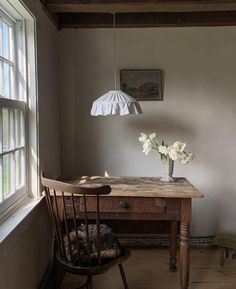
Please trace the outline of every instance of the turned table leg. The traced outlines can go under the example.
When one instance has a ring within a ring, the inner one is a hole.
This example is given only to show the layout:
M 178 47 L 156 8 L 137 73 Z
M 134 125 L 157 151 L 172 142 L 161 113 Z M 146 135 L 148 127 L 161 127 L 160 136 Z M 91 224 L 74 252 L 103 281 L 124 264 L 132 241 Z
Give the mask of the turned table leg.
M 188 289 L 189 285 L 189 233 L 190 229 L 191 211 L 191 199 L 182 199 L 181 202 L 181 213 L 180 234 L 180 279 L 181 289 Z
M 172 272 L 176 272 L 177 270 L 176 261 L 177 263 L 177 257 L 176 259 L 177 253 L 177 221 L 171 221 L 170 224 L 170 251 L 169 266 L 169 270 Z

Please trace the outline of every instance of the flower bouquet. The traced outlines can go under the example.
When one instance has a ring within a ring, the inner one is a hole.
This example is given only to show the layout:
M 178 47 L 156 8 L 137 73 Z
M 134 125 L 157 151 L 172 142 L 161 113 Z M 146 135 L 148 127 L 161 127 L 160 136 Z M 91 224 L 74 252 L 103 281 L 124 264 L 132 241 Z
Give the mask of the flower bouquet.
M 164 143 L 164 141 L 160 142 L 157 138 L 155 133 L 148 134 L 142 133 L 141 132 L 139 139 L 143 146 L 143 150 L 142 150 L 147 156 L 151 149 L 157 150 L 160 155 L 164 165 L 165 170 L 164 175 L 161 179 L 163 181 L 169 182 L 174 181 L 173 177 L 171 176 L 173 175 L 174 161 L 179 161 L 183 164 L 188 164 L 193 158 L 194 157 L 192 153 L 189 153 L 185 151 L 186 144 L 182 142 L 178 141 L 171 145 Z

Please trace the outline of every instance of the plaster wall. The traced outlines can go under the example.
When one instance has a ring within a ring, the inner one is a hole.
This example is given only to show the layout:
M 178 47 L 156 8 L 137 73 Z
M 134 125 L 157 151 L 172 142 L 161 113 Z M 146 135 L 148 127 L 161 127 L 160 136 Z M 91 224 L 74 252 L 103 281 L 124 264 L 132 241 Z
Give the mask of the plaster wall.
M 12 240 L 12 235 L 9 235 L 7 240 L 4 240 L 5 244 L 5 256 L 0 261 L 0 289 L 38 289 L 44 275 L 48 267 L 52 254 L 52 231 L 45 199 L 18 225 L 17 231 L 17 235 L 13 233 L 16 239 Z M 8 240 L 12 245 L 11 249 L 7 244 Z M 4 243 L 0 245 L 4 247 Z
M 158 176 L 162 174 L 162 166 L 159 156 L 154 151 L 146 157 L 141 151 L 141 146 L 138 140 L 140 132 L 156 132 L 159 137 L 170 143 L 179 140 L 186 142 L 188 150 L 194 152 L 196 157 L 192 163 L 186 166 L 175 163 L 175 176 L 185 176 L 201 191 L 205 194 L 205 199 L 193 201 L 193 215 L 192 236 L 212 235 L 223 230 L 235 230 L 235 215 L 236 189 L 234 184 L 235 176 L 235 158 L 236 88 L 236 60 L 235 56 L 236 42 L 236 27 L 223 27 L 199 28 L 156 28 L 134 29 L 117 29 L 117 69 L 162 69 L 164 80 L 164 100 L 159 102 L 140 102 L 144 115 L 120 117 L 90 117 L 89 113 L 93 101 L 107 91 L 113 89 L 113 29 L 84 29 L 74 30 L 70 29 L 61 31 L 59 38 L 60 84 L 62 152 L 63 175 L 104 175 L 105 171 L 114 176 Z

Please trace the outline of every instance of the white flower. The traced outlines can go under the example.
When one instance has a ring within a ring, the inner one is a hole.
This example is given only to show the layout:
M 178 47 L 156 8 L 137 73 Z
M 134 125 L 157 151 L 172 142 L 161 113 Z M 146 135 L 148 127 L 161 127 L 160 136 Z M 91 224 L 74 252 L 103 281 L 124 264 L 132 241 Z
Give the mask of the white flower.
M 145 140 L 143 144 L 143 148 L 142 152 L 144 152 L 146 156 L 147 156 L 149 152 L 150 152 L 152 148 L 151 142 L 148 138 L 147 140 Z
M 154 140 L 156 137 L 156 133 L 151 133 L 153 134 L 149 134 L 149 138 L 152 140 Z
M 179 152 L 175 150 L 177 149 L 174 148 L 174 146 L 169 146 L 168 151 L 169 149 L 168 153 L 170 158 L 174 161 L 179 160 L 180 158 Z
M 169 146 L 164 144 L 164 142 L 160 143 L 159 142 L 156 136 L 156 132 L 155 134 L 154 132 L 150 134 L 140 133 L 139 142 L 143 143 L 142 144 L 142 152 L 147 156 L 152 149 L 156 150 L 161 154 L 161 158 L 166 157 L 168 156 L 171 160 L 175 161 L 179 160 L 182 164 L 186 164 L 193 160 L 193 154 L 189 153 L 188 153 L 184 150 L 186 146 L 186 144 L 182 142 L 178 141 L 177 141 L 172 145 Z
M 147 138 L 148 138 L 146 134 L 142 133 L 140 133 L 139 142 L 143 142 L 147 140 Z
M 186 145 L 185 143 L 178 141 L 176 141 L 173 145 L 174 148 L 177 152 L 182 153 L 183 152 Z
M 183 164 L 187 164 L 192 161 L 194 157 L 192 153 L 187 154 L 189 153 L 184 153 L 181 155 L 180 162 Z
M 165 155 L 166 157 L 168 153 L 168 147 L 164 146 L 165 145 L 160 145 L 158 148 L 158 149 L 160 153 L 161 154 Z

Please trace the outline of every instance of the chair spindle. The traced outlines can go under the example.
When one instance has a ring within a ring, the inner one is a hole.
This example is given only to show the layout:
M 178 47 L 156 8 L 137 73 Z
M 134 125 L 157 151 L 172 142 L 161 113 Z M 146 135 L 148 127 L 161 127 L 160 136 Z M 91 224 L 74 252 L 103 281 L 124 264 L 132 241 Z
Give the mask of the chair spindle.
M 75 205 L 74 194 L 71 194 L 72 199 L 73 213 L 73 221 L 75 233 L 76 239 L 76 247 L 78 254 L 79 257 L 80 255 L 80 246 L 79 242 L 78 229 L 79 229 L 78 226 L 77 218 L 76 213 Z
M 97 203 L 96 214 L 96 218 L 97 234 L 97 253 L 98 263 L 101 264 L 101 247 L 100 230 L 100 207 L 99 200 L 99 196 L 97 193 L 96 198 Z
M 64 192 L 62 192 L 63 207 L 64 217 L 64 222 L 65 226 L 66 234 L 68 245 L 68 251 L 70 259 L 70 260 L 67 261 L 73 261 L 72 247 L 71 244 L 70 234 L 67 216 L 65 200 Z
M 85 218 L 86 234 L 86 240 L 88 259 L 89 264 L 91 264 L 91 257 L 90 242 L 89 230 L 88 223 L 87 209 L 86 198 L 85 194 L 83 195 L 84 207 L 84 214 Z

